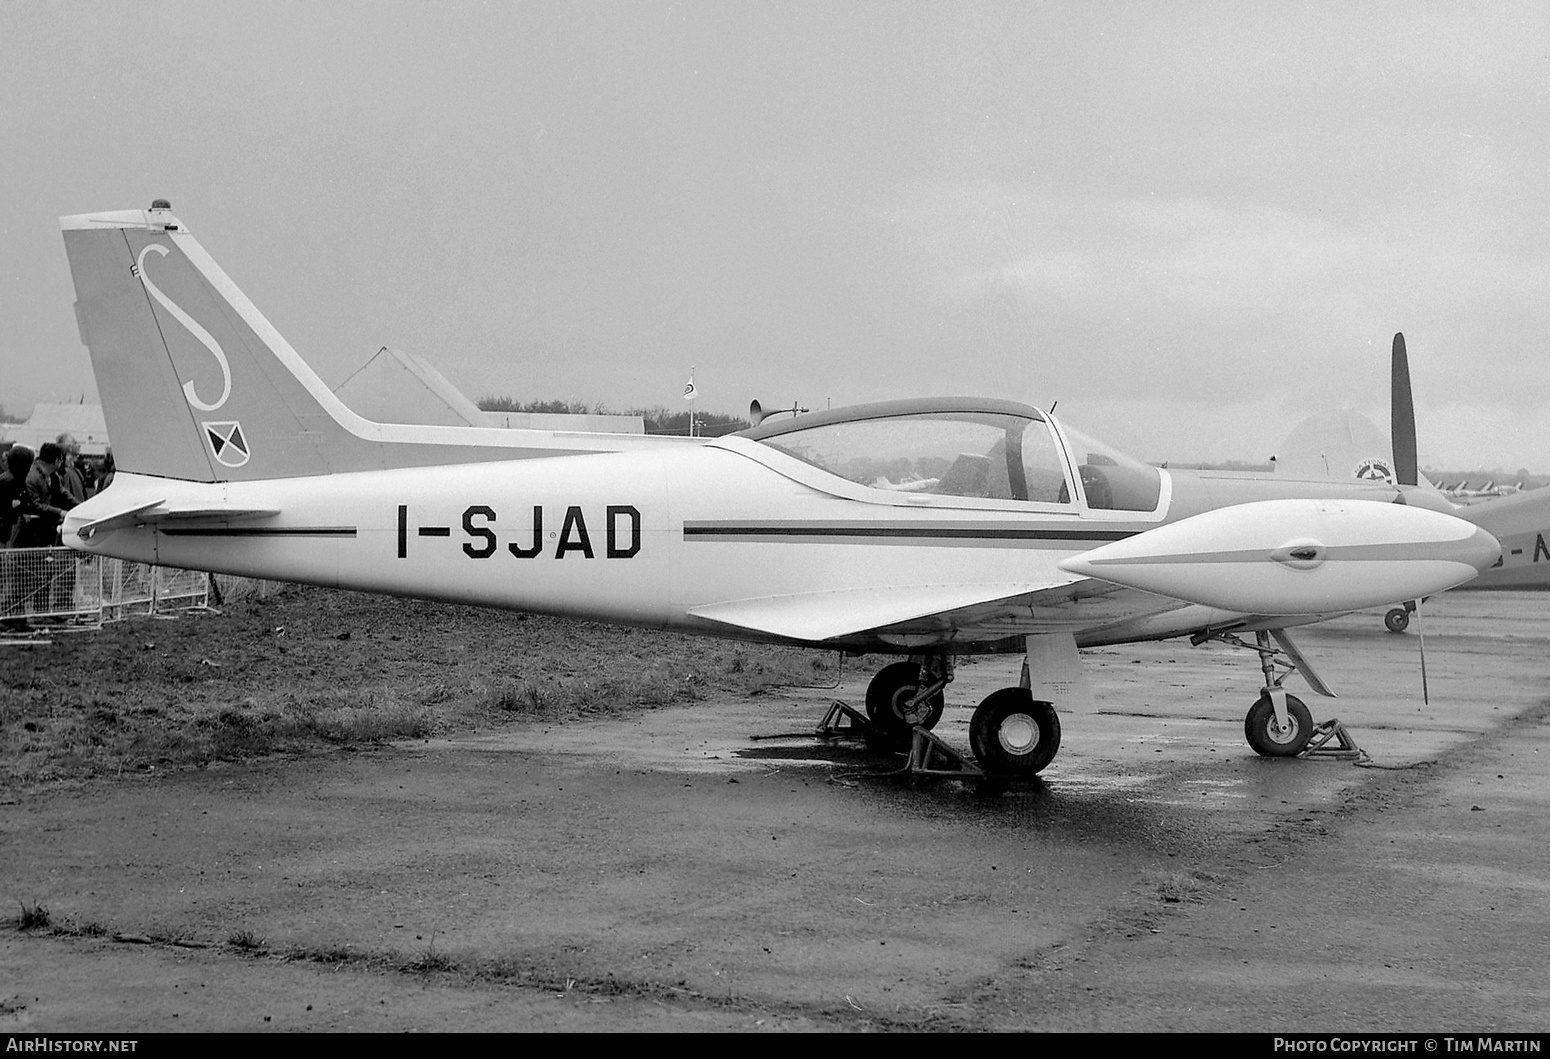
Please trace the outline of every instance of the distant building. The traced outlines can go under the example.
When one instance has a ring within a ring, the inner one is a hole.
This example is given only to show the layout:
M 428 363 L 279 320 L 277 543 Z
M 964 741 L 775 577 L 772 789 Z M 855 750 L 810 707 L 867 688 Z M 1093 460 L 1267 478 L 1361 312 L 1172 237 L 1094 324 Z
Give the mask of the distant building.
M 482 411 L 423 358 L 385 345 L 333 392 L 358 415 L 377 422 L 638 434 L 644 434 L 643 417 L 615 415 L 581 415 Z
M 643 416 L 604 414 L 573 414 L 481 411 L 482 425 L 514 429 L 529 429 L 641 435 L 645 433 Z
M 60 434 L 69 433 L 79 442 L 83 456 L 99 456 L 104 455 L 110 443 L 101 404 L 85 404 L 37 403 L 27 421 L 19 424 L 0 424 L 0 439 L 16 444 L 25 445 L 35 451 L 44 441 L 54 441 Z

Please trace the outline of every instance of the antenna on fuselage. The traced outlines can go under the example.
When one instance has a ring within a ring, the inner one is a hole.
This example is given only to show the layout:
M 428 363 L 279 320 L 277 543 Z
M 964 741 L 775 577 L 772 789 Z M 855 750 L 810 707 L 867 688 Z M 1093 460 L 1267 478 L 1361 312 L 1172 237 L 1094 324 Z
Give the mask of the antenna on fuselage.
M 756 399 L 750 402 L 749 417 L 751 426 L 758 426 L 764 419 L 774 415 L 791 413 L 794 417 L 809 412 L 809 408 L 801 406 L 799 402 L 794 401 L 790 408 L 783 408 L 767 411 L 763 409 L 761 403 Z

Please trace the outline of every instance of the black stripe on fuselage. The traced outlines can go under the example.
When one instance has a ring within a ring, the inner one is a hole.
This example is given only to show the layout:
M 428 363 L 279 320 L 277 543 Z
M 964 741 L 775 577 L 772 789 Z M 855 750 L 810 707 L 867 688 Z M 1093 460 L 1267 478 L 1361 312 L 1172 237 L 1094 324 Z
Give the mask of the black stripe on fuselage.
M 1136 530 L 1060 529 L 1025 527 L 892 526 L 840 526 L 760 524 L 685 523 L 683 539 L 778 539 L 788 541 L 855 540 L 903 540 L 987 542 L 1023 541 L 1028 542 L 1103 542 L 1119 540 L 1135 535 Z
M 159 527 L 157 531 L 168 536 L 249 537 L 345 537 L 352 538 L 357 535 L 357 527 L 283 527 L 267 528 L 245 527 Z

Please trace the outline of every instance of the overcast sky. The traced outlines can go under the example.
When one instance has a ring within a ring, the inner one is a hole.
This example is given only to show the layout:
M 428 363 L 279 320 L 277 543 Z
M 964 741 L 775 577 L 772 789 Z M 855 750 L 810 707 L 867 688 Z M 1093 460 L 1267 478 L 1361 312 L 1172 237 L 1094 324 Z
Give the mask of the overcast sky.
M 1543 4 L 827 3 L 476 3 L 0 2 L 0 401 L 15 412 L 36 401 L 97 396 L 77 333 L 58 215 L 145 206 L 161 196 L 301 354 L 335 385 L 385 343 L 423 354 L 467 394 L 676 407 L 692 366 L 704 409 L 741 413 L 750 398 L 817 407 L 915 395 L 977 394 L 1031 401 L 1148 460 L 1264 459 L 1306 414 L 1350 406 L 1387 425 L 1388 345 L 1395 329 L 1410 341 L 1423 465 L 1550 470 L 1550 8 Z

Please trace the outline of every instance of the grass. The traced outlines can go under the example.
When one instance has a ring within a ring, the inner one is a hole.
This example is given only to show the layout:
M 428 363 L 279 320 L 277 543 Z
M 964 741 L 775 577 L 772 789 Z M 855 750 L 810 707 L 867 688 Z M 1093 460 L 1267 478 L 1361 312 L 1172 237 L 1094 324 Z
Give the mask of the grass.
M 264 939 L 248 928 L 234 931 L 228 936 L 226 944 L 230 947 L 237 950 L 250 953 L 263 951 L 264 947 Z
M 20 901 L 20 913 L 17 920 L 17 927 L 22 930 L 42 929 L 50 927 L 51 915 L 48 908 L 39 903 L 29 904 Z
M 244 760 L 266 754 L 412 738 L 526 722 L 552 723 L 702 700 L 711 695 L 756 695 L 782 684 L 820 683 L 832 679 L 834 656 L 571 620 L 290 586 L 268 596 L 229 601 L 219 614 L 191 613 L 174 620 L 131 619 L 47 645 L 0 648 L 0 787 L 16 790 L 99 776 Z

